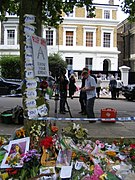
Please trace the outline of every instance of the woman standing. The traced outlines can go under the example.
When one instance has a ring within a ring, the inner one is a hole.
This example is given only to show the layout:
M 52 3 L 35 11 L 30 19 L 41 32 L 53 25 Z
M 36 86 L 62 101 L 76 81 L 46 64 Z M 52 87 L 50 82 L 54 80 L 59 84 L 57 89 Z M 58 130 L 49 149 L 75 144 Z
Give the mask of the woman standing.
M 70 78 L 69 79 L 69 96 L 72 100 L 73 98 L 73 96 L 76 91 L 75 78 L 74 74 L 71 74 Z

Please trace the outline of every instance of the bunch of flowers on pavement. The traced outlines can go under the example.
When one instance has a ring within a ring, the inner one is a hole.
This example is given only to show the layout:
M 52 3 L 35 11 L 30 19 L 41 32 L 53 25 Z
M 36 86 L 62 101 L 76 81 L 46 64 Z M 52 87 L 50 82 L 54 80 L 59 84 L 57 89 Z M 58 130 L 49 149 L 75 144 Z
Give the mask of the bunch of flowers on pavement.
M 88 139 L 88 130 L 84 128 L 79 124 L 73 123 L 69 123 L 69 125 L 60 132 L 58 128 L 55 123 L 47 121 L 34 122 L 30 128 L 29 137 L 24 128 L 17 129 L 13 136 L 7 141 L 4 137 L 0 136 L 0 158 L 1 162 L 0 177 L 3 179 L 19 179 L 26 180 L 32 178 L 41 180 L 47 177 L 54 180 L 59 179 L 69 178 L 73 180 L 79 180 L 77 179 L 86 180 L 118 180 L 135 179 L 135 144 L 128 140 L 123 138 L 118 139 L 114 140 L 110 143 L 105 141 Z

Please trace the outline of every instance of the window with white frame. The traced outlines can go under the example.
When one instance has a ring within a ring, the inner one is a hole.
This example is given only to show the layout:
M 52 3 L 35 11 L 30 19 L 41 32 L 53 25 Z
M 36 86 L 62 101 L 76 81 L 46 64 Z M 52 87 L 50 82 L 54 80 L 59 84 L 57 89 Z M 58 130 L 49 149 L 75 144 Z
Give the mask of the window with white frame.
M 110 19 L 111 17 L 111 15 L 110 10 L 104 10 L 104 19 Z
M 15 30 L 14 29 L 11 29 L 7 30 L 7 45 L 15 45 Z
M 67 63 L 67 68 L 68 70 L 72 70 L 73 68 L 73 57 L 65 57 L 65 59 Z
M 93 58 L 85 58 L 85 67 L 86 67 L 90 70 L 92 70 L 92 64 Z
M 46 41 L 48 46 L 53 46 L 53 38 L 54 40 L 53 35 L 53 30 L 46 30 Z
M 73 46 L 73 38 L 74 32 L 72 31 L 66 31 L 66 46 Z
M 63 34 L 63 45 L 68 46 L 76 46 L 76 30 L 77 26 L 69 26 L 71 27 L 64 25 L 66 26 L 63 26 L 64 31 Z
M 93 47 L 93 32 L 86 32 L 86 46 L 91 47 Z
M 83 26 L 85 27 L 83 27 L 84 29 L 84 39 L 83 41 L 84 43 L 83 42 L 84 46 L 89 47 L 95 47 L 96 45 L 96 27 Z
M 111 33 L 105 32 L 103 34 L 103 47 L 110 47 L 111 45 Z

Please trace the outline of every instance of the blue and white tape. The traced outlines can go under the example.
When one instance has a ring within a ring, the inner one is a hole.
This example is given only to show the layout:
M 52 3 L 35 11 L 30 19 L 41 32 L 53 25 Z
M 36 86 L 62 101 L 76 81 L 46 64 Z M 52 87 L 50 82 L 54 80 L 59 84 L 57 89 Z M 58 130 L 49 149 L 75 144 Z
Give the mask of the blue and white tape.
M 31 120 L 49 120 L 60 121 L 64 120 L 62 121 L 102 121 L 106 122 L 105 121 L 110 122 L 113 121 L 111 122 L 115 121 L 117 122 L 118 121 L 126 122 L 127 121 L 135 121 L 135 117 L 127 117 L 113 118 L 62 118 L 48 117 L 42 117 L 38 118 L 34 118 Z

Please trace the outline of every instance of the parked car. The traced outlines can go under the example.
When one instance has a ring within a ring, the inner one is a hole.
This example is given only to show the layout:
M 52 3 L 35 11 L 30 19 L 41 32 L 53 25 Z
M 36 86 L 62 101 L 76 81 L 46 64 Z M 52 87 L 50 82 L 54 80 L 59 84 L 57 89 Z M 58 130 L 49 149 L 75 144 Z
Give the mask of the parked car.
M 3 78 L 4 77 L 0 77 L 0 95 L 6 95 L 15 94 L 16 93 L 16 89 L 20 87 L 20 83 L 22 82 L 18 81 L 15 81 Z
M 127 100 L 135 100 L 135 84 L 129 84 L 131 85 L 123 86 L 122 89 L 122 93 L 124 97 L 126 97 Z

